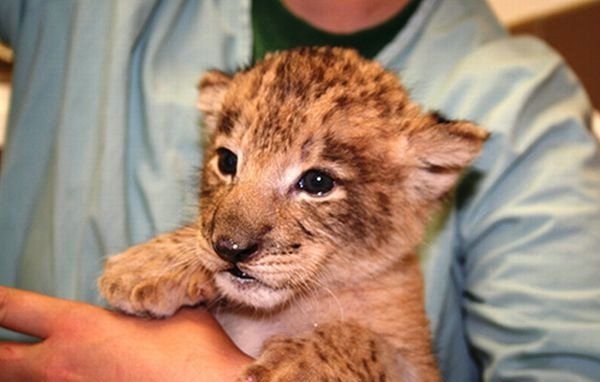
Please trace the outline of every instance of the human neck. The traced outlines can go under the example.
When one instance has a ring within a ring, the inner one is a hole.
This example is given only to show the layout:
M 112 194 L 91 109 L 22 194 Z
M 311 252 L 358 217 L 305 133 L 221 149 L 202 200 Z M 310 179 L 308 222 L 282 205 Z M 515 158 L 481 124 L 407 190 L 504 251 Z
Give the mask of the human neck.
M 317 28 L 330 33 L 343 34 L 348 34 L 374 27 L 386 21 L 402 10 L 411 0 L 282 0 L 283 5 L 292 13 L 296 16 Z

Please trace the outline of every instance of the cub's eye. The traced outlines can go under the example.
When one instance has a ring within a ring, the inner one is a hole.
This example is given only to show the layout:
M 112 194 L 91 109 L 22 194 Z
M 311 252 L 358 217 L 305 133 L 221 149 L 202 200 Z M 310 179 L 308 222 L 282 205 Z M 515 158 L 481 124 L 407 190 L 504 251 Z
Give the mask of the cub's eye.
M 228 175 L 235 176 L 237 169 L 237 156 L 231 151 L 225 148 L 217 148 L 218 162 L 218 167 L 220 172 L 224 175 Z
M 321 196 L 329 192 L 334 188 L 335 184 L 334 179 L 327 174 L 322 171 L 314 169 L 312 169 L 305 172 L 299 180 L 297 184 L 297 188 L 308 193 L 312 195 Z

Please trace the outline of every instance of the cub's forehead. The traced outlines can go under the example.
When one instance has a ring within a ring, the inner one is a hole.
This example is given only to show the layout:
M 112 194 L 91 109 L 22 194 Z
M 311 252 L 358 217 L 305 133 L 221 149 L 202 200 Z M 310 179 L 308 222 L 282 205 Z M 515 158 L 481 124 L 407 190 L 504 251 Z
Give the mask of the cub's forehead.
M 333 93 L 338 96 L 342 94 L 360 94 L 364 97 L 374 96 L 378 90 L 380 96 L 391 91 L 404 93 L 398 79 L 394 74 L 387 71 L 379 64 L 373 61 L 362 58 L 355 50 L 329 47 L 310 47 L 285 51 L 269 55 L 254 66 L 235 75 L 232 82 L 230 96 L 252 100 L 258 97 L 273 97 L 272 101 L 283 102 L 298 98 L 309 101 L 319 99 L 329 93 Z
M 409 102 L 406 93 L 395 74 L 387 71 L 377 63 L 360 57 L 354 50 L 337 48 L 321 47 L 299 49 L 273 54 L 258 63 L 253 67 L 238 73 L 233 77 L 224 99 L 217 128 L 218 133 L 228 135 L 249 136 L 259 149 L 277 148 L 285 150 L 311 136 L 329 134 L 337 129 L 337 136 L 358 128 L 367 136 L 370 130 L 386 129 L 393 120 L 402 116 Z

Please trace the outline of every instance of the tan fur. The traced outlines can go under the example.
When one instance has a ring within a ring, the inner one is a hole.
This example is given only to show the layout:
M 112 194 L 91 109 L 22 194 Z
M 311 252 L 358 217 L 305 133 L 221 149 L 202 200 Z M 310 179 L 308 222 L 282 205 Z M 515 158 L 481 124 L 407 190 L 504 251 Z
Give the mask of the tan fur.
M 466 121 L 447 121 L 435 113 L 424 113 L 408 97 L 397 77 L 376 63 L 362 59 L 354 51 L 336 48 L 304 48 L 271 55 L 254 67 L 231 76 L 215 71 L 207 73 L 201 81 L 198 105 L 205 116 L 206 144 L 198 220 L 193 224 L 140 245 L 109 259 L 98 285 L 109 303 L 127 313 L 160 317 L 171 315 L 181 306 L 206 303 L 241 349 L 258 358 L 239 379 L 247 381 L 439 381 L 423 303 L 422 280 L 415 253 L 430 214 L 446 197 L 462 171 L 478 153 L 488 133 Z M 333 177 L 334 187 L 321 195 L 298 188 L 300 178 L 313 168 Z M 219 163 L 224 148 L 238 156 L 234 174 L 222 173 Z M 228 261 L 216 254 L 224 248 L 247 249 L 243 258 Z

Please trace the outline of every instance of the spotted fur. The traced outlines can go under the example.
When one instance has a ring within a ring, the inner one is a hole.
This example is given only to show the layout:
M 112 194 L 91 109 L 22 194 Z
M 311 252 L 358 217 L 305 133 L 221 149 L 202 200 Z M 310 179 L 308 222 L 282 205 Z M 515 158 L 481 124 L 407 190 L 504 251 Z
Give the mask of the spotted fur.
M 257 358 L 239 379 L 245 381 L 439 381 L 423 305 L 422 281 L 415 253 L 430 214 L 444 201 L 462 171 L 478 153 L 488 134 L 468 121 L 450 121 L 439 114 L 424 112 L 409 98 L 396 75 L 344 48 L 303 48 L 270 55 L 255 66 L 232 76 L 211 70 L 201 79 L 198 106 L 205 116 L 205 156 L 201 178 L 200 207 L 197 221 L 172 233 L 165 234 L 110 258 L 98 285 L 110 304 L 128 313 L 161 317 L 171 315 L 182 305 L 207 304 L 239 347 Z M 332 188 L 317 194 L 301 187 L 303 177 L 312 169 L 332 180 Z M 231 169 L 232 157 L 222 158 L 223 152 L 235 155 L 236 165 Z

